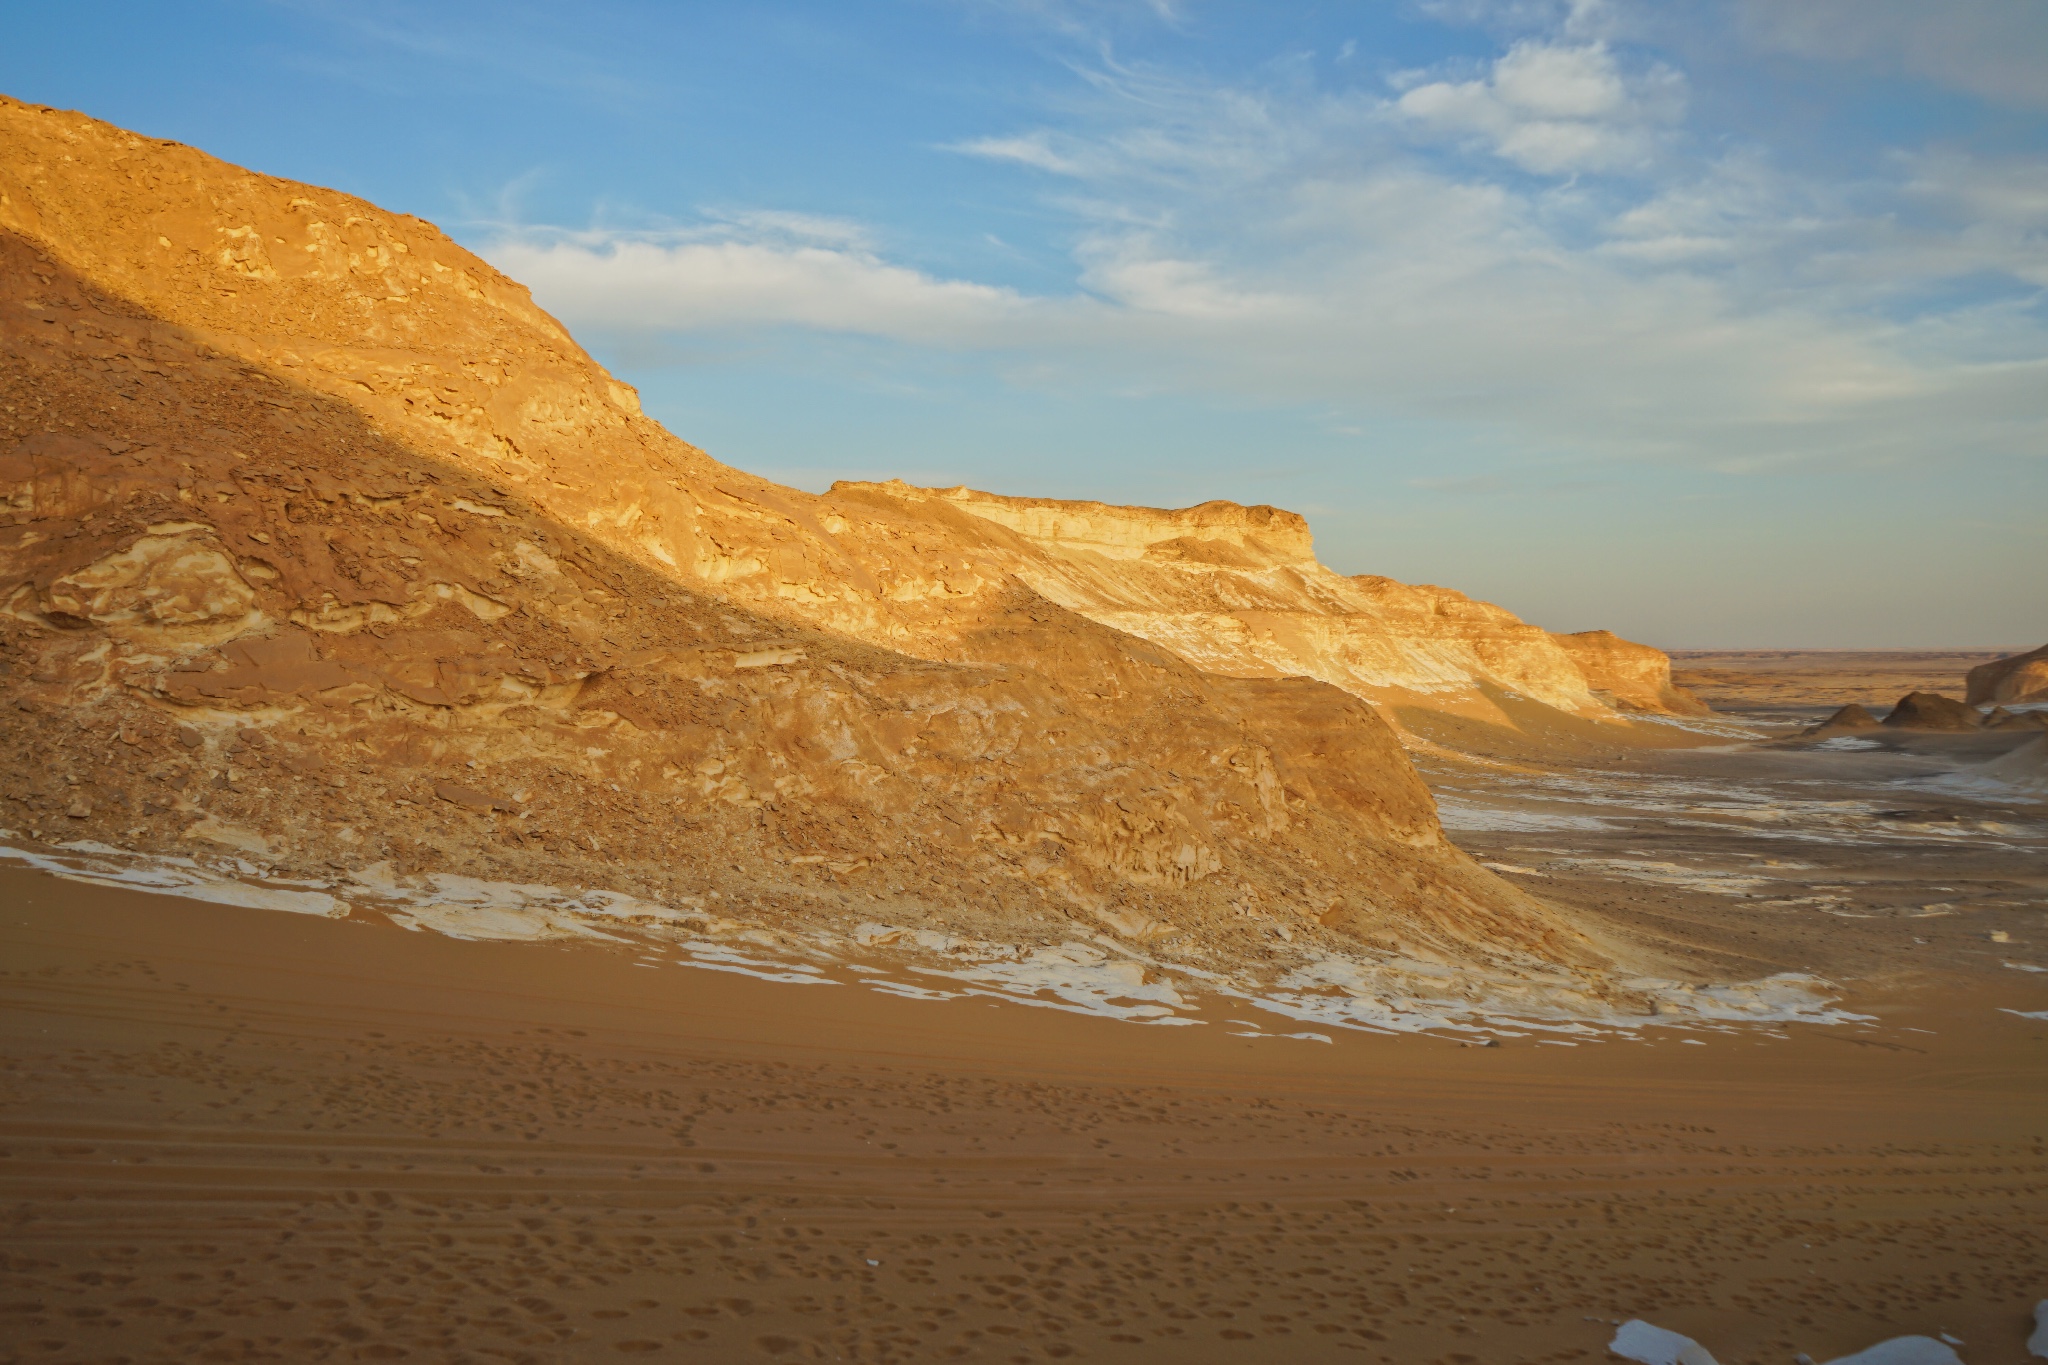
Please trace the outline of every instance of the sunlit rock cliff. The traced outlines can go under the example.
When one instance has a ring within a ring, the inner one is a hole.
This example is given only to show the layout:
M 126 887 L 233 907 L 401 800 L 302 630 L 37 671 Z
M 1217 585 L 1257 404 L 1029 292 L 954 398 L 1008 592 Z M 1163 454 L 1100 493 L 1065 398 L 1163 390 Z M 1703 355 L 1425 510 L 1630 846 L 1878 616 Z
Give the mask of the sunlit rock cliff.
M 885 911 L 899 920 L 1084 926 L 1193 953 L 1256 956 L 1316 942 L 1493 966 L 1607 963 L 1607 953 L 1555 912 L 1480 869 L 1442 838 L 1430 797 L 1369 700 L 1503 687 L 1577 714 L 1681 704 L 1641 647 L 1557 637 L 1452 592 L 1334 574 L 1316 563 L 1300 516 L 1219 502 L 1171 513 L 861 483 L 815 497 L 730 469 L 669 434 L 513 282 L 424 223 L 328 190 L 273 179 L 72 114 L 0 100 L 0 497 L 0 655 L 8 781 L 0 823 L 32 840 L 89 840 L 169 854 L 230 853 L 276 875 L 327 867 L 582 884 L 825 923 Z

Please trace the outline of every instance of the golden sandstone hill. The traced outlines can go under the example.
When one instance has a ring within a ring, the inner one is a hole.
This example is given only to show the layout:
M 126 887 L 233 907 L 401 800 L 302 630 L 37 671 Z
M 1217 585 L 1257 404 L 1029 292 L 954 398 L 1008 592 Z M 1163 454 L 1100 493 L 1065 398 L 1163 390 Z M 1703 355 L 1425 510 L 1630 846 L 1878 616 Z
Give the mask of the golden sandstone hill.
M 727 468 L 662 429 L 521 288 L 423 222 L 66 113 L 0 100 L 0 497 L 0 657 L 7 781 L 0 823 L 36 836 L 176 854 L 231 851 L 279 875 L 365 868 L 602 887 L 835 922 L 876 914 L 936 925 L 1056 926 L 1063 917 L 1209 952 L 1267 952 L 1267 928 L 1438 959 L 1601 966 L 1605 951 L 1445 842 L 1426 790 L 1369 699 L 1479 708 L 1510 692 L 1623 731 L 1614 706 L 1690 710 L 1660 653 L 1601 634 L 1555 637 L 1452 592 L 1334 574 L 1316 563 L 1300 516 L 1218 502 L 1174 513 L 861 483 L 813 497 Z

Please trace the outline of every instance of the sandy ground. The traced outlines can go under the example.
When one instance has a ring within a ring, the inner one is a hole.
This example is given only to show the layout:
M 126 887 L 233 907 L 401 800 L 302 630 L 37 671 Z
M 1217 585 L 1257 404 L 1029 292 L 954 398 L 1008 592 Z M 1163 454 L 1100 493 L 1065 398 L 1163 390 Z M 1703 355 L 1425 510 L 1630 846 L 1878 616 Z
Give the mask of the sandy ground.
M 1899 1332 L 1949 1330 L 1972 1362 L 2020 1361 L 2027 1311 L 2048 1286 L 2047 1024 L 2000 1011 L 2048 1009 L 2048 979 L 1972 958 L 1978 918 L 1948 915 L 1912 962 L 1848 1000 L 1880 1022 L 1565 1047 L 1343 1034 L 1331 1045 L 1238 1036 L 1220 1011 L 1210 1027 L 1151 1028 L 976 1001 L 928 1003 L 665 967 L 599 948 L 457 942 L 370 920 L 332 920 L 172 900 L 0 870 L 7 1068 L 1 1110 L 7 1360 L 711 1360 L 1554 1361 L 1602 1359 L 1613 1320 L 1639 1315 L 1702 1338 L 1727 1362 L 1826 1358 Z M 1998 951 L 2048 959 L 2038 862 L 2028 907 L 1995 911 L 2031 939 Z M 1888 953 L 1900 920 L 1823 925 Z
M 1639 1316 L 1702 1339 L 1725 1365 L 1830 1358 L 1900 1333 L 1952 1333 L 1970 1365 L 2021 1361 L 2030 1310 L 2048 1283 L 2048 807 L 1953 782 L 2028 736 L 1887 734 L 1851 751 L 1694 733 L 1704 747 L 1583 751 L 1577 763 L 1422 758 L 1453 837 L 1498 870 L 1603 929 L 1692 963 L 1702 983 L 1799 970 L 1833 978 L 1864 1023 L 1647 1029 L 1636 1039 L 1467 1041 L 1332 1030 L 1329 1044 L 1274 1035 L 1289 1025 L 1241 1004 L 1200 1006 L 1201 1026 L 1151 1027 L 973 998 L 918 1002 L 866 990 L 858 961 L 803 987 L 703 969 L 620 945 L 468 942 L 404 929 L 374 911 L 333 918 L 213 905 L 0 868 L 0 1221 L 0 1360 L 26 1361 L 998 1360 L 1508 1362 L 1601 1360 L 1616 1321 Z

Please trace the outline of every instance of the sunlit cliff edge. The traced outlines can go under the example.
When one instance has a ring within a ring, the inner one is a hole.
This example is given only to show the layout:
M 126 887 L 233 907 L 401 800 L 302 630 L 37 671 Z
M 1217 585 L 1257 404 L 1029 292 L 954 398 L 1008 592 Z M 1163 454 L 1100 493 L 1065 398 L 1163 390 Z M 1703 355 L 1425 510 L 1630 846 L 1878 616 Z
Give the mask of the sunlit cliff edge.
M 0 497 L 0 654 L 8 783 L 0 823 L 42 841 L 85 839 L 162 854 L 231 853 L 273 877 L 365 868 L 388 880 L 434 876 L 606 886 L 754 920 L 833 923 L 867 917 L 1034 934 L 1101 933 L 1240 963 L 1337 948 L 1548 981 L 1554 998 L 1621 999 L 1616 949 L 1473 863 L 1443 838 L 1430 797 L 1373 702 L 1484 706 L 1505 690 L 1623 733 L 1623 709 L 1685 711 L 1662 654 L 1607 636 L 1554 636 L 1461 594 L 1324 569 L 1297 514 L 1219 502 L 1172 512 L 865 483 L 812 496 L 730 469 L 670 435 L 513 282 L 424 223 L 331 191 L 270 178 L 76 115 L 0 100 Z
M 1003 566 L 1043 595 L 1083 615 L 1172 649 L 1203 669 L 1243 677 L 1311 676 L 1373 701 L 1425 700 L 1437 705 L 1484 702 L 1479 689 L 1490 684 L 1576 715 L 1611 717 L 1617 710 L 1699 715 L 1707 709 L 1672 683 L 1667 655 L 1601 631 L 1560 636 L 1529 625 L 1505 610 L 1442 587 L 1406 585 L 1381 576 L 1343 576 L 1316 562 L 1307 521 L 1294 512 L 1217 501 L 1176 511 L 991 495 L 967 489 L 928 490 L 892 483 L 836 483 L 831 495 L 921 511 L 945 504 L 1015 532 L 1031 552 L 1006 555 Z

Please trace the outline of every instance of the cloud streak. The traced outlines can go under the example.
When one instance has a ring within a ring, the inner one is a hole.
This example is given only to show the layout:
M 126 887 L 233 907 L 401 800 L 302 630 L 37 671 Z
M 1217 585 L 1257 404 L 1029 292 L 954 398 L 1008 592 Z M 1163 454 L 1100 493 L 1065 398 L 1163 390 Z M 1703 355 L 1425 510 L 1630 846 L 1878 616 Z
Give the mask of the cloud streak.
M 1680 462 L 1733 475 L 1797 465 L 1873 469 L 1947 451 L 2035 459 L 2048 443 L 2048 336 L 2037 304 L 2048 281 L 2048 167 L 2034 160 L 1903 149 L 1880 175 L 1830 182 L 1788 177 L 1763 147 L 1707 143 L 1687 129 L 1687 78 L 1669 65 L 1613 46 L 1614 15 L 1598 3 L 1524 8 L 1549 30 L 1512 39 L 1489 61 L 1400 74 L 1381 86 L 1323 86 L 1286 63 L 1235 83 L 1104 57 L 1074 64 L 1085 80 L 1037 125 L 949 144 L 956 155 L 1030 174 L 1069 234 L 1073 288 L 1051 294 L 954 276 L 891 256 L 885 232 L 849 222 L 765 211 L 727 212 L 670 235 L 504 231 L 486 252 L 574 325 L 681 334 L 789 327 L 863 336 L 905 346 L 1028 357 L 1034 382 L 1158 390 L 1321 408 L 1348 418 L 1423 418 L 1484 428 L 1509 452 Z

